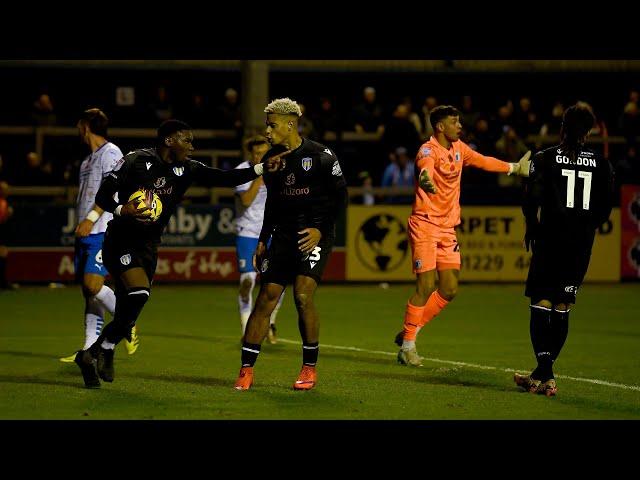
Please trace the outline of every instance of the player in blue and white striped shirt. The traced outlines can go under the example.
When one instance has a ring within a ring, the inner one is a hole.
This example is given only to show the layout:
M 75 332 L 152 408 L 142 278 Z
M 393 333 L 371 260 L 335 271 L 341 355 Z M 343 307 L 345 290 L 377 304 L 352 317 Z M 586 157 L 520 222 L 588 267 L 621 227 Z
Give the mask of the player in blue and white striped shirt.
M 244 335 L 248 319 L 252 309 L 252 292 L 256 282 L 257 273 L 253 265 L 253 255 L 256 249 L 263 222 L 267 191 L 261 176 L 252 181 L 235 187 L 236 201 L 236 250 L 240 280 L 240 286 L 238 298 L 241 327 Z M 271 148 L 265 136 L 257 135 L 248 139 L 246 144 L 251 160 L 240 163 L 236 168 L 246 168 L 260 163 L 264 154 Z M 284 291 L 270 317 L 270 327 L 268 331 L 268 341 L 272 344 L 277 343 L 275 320 L 284 296 Z
M 107 224 L 113 217 L 112 213 L 104 212 L 95 203 L 95 196 L 105 176 L 114 169 L 123 156 L 118 146 L 106 140 L 108 119 L 102 111 L 93 107 L 83 113 L 77 125 L 82 140 L 92 151 L 83 161 L 80 168 L 76 215 L 77 220 L 75 254 L 75 268 L 76 280 L 82 283 L 82 289 L 85 300 L 85 343 L 83 349 L 87 348 L 96 341 L 102 330 L 105 312 L 114 315 L 116 300 L 113 290 L 104 284 L 104 278 L 107 273 L 102 261 L 102 245 Z M 137 349 L 139 342 L 136 331 L 132 331 L 132 341 L 125 343 L 128 353 L 133 354 Z M 73 362 L 76 354 L 61 358 L 62 362 Z

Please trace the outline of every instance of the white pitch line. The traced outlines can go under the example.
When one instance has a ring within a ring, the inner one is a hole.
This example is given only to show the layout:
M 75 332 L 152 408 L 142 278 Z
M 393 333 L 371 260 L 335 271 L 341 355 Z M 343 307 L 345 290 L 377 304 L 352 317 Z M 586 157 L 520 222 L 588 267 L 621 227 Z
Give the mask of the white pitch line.
M 528 369 L 516 369 L 495 367 L 471 363 L 438 359 L 434 358 L 423 357 L 424 361 L 474 368 L 485 370 L 494 370 L 508 372 L 524 372 Z M 622 384 L 610 382 L 602 380 L 568 376 L 564 375 L 556 375 L 556 378 L 566 379 L 585 383 L 589 383 L 618 388 L 635 391 L 640 391 L 640 386 Z M 398 354 L 390 352 L 364 349 L 356 347 L 331 345 L 321 343 L 319 347 L 335 349 L 391 356 L 395 356 Z M 277 341 L 292 344 L 300 344 L 302 342 L 285 339 L 279 337 Z

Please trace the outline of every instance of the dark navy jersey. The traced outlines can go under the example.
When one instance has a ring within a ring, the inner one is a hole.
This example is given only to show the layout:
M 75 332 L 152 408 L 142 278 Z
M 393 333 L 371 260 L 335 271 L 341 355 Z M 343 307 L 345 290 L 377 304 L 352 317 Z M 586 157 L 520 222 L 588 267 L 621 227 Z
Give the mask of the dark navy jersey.
M 613 170 L 610 162 L 589 148 L 581 147 L 571 153 L 563 144 L 543 150 L 535 155 L 530 166 L 530 175 L 526 185 L 523 209 L 528 223 L 536 221 L 535 216 L 540 208 L 540 225 L 552 227 L 583 230 L 595 229 L 609 218 L 612 206 L 613 194 Z
M 346 182 L 336 154 L 326 146 L 302 137 L 302 144 L 285 158 L 285 168 L 264 178 L 267 189 L 267 200 L 265 210 L 265 217 L 260 237 L 263 242 L 276 230 L 284 233 L 295 234 L 302 229 L 311 227 L 319 229 L 323 236 L 333 237 L 336 218 L 339 212 L 346 204 Z M 263 162 L 270 157 L 284 151 L 284 147 L 275 146 L 265 154 Z
M 96 197 L 96 204 L 106 211 L 112 212 L 120 204 L 125 204 L 134 192 L 141 189 L 156 192 L 162 203 L 162 214 L 154 223 L 143 223 L 131 217 L 115 216 L 108 226 L 114 231 L 122 232 L 133 238 L 137 238 L 141 241 L 150 241 L 159 242 L 162 233 L 190 185 L 195 182 L 207 187 L 220 186 L 233 186 L 251 181 L 257 177 L 253 168 L 239 169 L 226 171 L 208 167 L 200 162 L 189 159 L 183 163 L 169 163 L 163 160 L 154 148 L 136 150 L 129 153 L 120 160 L 113 171 L 108 174 Z M 113 198 L 117 192 L 117 203 Z

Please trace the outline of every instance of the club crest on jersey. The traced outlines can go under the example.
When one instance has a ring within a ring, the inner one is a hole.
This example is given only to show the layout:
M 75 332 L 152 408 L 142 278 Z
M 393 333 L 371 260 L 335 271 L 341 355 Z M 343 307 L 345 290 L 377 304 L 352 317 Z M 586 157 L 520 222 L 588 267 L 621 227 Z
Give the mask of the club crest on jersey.
M 295 177 L 294 173 L 292 173 L 288 175 L 285 181 L 286 185 L 291 185 L 295 184 Z
M 173 170 L 174 174 L 179 177 L 180 176 L 182 176 L 184 172 L 184 167 L 174 167 Z
M 304 157 L 306 158 L 302 158 L 301 163 L 302 161 L 302 167 L 305 171 L 309 171 L 311 169 L 312 165 L 312 158 L 308 157 Z
M 426 156 L 430 154 L 431 153 L 431 149 L 427 147 L 423 147 L 420 151 L 420 152 L 422 156 Z
M 455 160 L 456 162 L 460 162 L 460 152 L 456 151 L 455 154 Z
M 120 260 L 121 264 L 125 265 L 125 266 L 130 264 L 131 260 L 131 256 L 130 254 L 126 254 L 122 256 L 121 255 Z
M 166 184 L 166 180 L 165 177 L 160 177 L 155 181 L 154 186 L 156 188 L 162 188 Z
M 337 176 L 343 175 L 339 164 L 337 160 L 336 160 L 333 165 L 332 168 L 332 175 Z

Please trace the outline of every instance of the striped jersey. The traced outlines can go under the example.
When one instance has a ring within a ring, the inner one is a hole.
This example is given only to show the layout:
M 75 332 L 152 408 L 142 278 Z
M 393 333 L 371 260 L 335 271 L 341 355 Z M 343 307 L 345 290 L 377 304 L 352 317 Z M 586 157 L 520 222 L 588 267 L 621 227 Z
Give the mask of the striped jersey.
M 123 156 L 121 151 L 114 143 L 107 142 L 90 154 L 84 159 L 80 167 L 79 182 L 79 190 L 77 199 L 76 218 L 76 224 L 83 220 L 92 209 L 95 202 L 95 197 L 105 176 L 114 169 L 117 163 Z M 101 233 L 105 231 L 108 223 L 113 217 L 112 213 L 104 212 L 94 224 L 90 234 Z
M 236 195 L 236 231 L 238 236 L 253 238 L 258 238 L 260 234 L 263 222 L 264 216 L 265 205 L 267 197 L 267 189 L 264 183 L 259 187 L 257 194 L 252 203 L 248 207 L 244 207 L 241 202 L 238 195 Z M 250 187 L 252 182 L 249 182 L 235 187 L 235 194 L 247 191 Z M 252 166 L 251 162 L 244 161 L 235 168 L 248 168 Z

